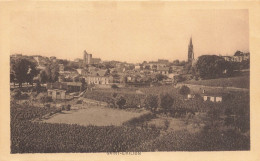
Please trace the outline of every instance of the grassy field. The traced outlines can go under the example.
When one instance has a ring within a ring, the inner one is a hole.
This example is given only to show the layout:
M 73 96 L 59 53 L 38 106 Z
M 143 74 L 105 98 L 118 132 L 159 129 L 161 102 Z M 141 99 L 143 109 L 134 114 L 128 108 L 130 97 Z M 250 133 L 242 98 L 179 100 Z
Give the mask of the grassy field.
M 249 89 L 249 82 L 250 82 L 248 74 L 243 76 L 234 77 L 226 78 L 211 79 L 207 80 L 199 80 L 201 81 L 192 80 L 184 82 L 184 83 L 188 84 L 201 85 L 207 86 L 222 87 L 229 87 L 244 88 Z
M 137 112 L 123 110 L 104 107 L 99 106 L 101 107 L 95 106 L 97 107 L 89 107 L 85 109 L 67 111 L 63 111 L 63 112 L 56 115 L 47 120 L 44 120 L 44 122 L 49 123 L 59 123 L 72 124 L 76 124 L 84 126 L 92 125 L 99 126 L 109 126 L 111 125 L 118 126 L 122 125 L 122 123 L 127 121 L 135 117 L 138 117 L 142 115 L 147 113 L 149 111 L 145 111 Z

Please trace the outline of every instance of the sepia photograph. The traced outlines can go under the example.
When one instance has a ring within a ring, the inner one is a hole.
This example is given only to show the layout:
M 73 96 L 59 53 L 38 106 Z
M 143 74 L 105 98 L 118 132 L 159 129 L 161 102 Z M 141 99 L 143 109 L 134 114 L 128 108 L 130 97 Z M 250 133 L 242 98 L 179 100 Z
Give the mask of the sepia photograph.
M 101 152 L 110 154 L 118 152 L 132 152 L 138 155 L 142 152 L 175 151 L 250 151 L 250 90 L 249 86 L 250 74 L 249 25 L 248 9 L 203 9 L 169 10 L 164 11 L 148 8 L 131 8 L 124 4 L 95 4 L 100 7 L 83 7 L 78 10 L 48 10 L 40 9 L 12 12 L 10 16 L 11 29 L 10 30 L 10 125 L 11 153 L 94 153 Z
M 0 8 L 0 57 L 1 64 L 0 73 L 5 72 L 0 78 L 0 97 L 1 109 L 0 126 L 1 160 L 24 161 L 73 160 L 84 161 L 89 155 L 92 159 L 135 160 L 213 160 L 227 160 L 231 161 L 244 160 L 258 160 L 260 156 L 252 153 L 259 148 L 256 128 L 258 120 L 258 80 L 257 46 L 260 36 L 259 27 L 253 23 L 260 14 L 258 3 L 217 3 L 207 3 L 207 6 L 200 3 L 185 2 L 181 3 L 164 1 L 160 2 L 142 1 L 138 2 L 116 1 L 103 2 L 99 1 L 53 2 L 6 3 Z M 9 6 L 8 11 L 3 6 Z

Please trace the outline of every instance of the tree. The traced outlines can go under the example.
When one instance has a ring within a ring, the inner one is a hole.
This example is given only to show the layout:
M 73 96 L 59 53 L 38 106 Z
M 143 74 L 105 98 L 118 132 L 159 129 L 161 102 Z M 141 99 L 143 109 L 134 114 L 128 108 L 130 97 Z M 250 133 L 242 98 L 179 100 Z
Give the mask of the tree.
M 13 82 L 14 88 L 15 86 L 15 75 L 13 71 L 11 71 L 10 74 L 10 82 Z
M 36 64 L 35 63 L 31 63 L 29 66 L 28 72 L 27 73 L 26 82 L 32 85 L 33 87 L 33 78 L 39 74 L 39 70 L 36 69 Z
M 225 72 L 224 72 L 226 76 L 233 76 L 235 72 L 234 72 L 236 68 L 239 69 L 236 67 L 238 67 L 236 62 L 233 62 L 225 61 Z
M 164 110 L 166 112 L 170 111 L 170 109 L 172 106 L 174 101 L 172 97 L 172 96 L 167 93 L 168 94 L 161 95 L 161 106 Z
M 186 95 L 190 93 L 190 88 L 185 85 L 184 85 L 180 88 L 179 92 L 180 94 L 185 96 Z
M 39 82 L 42 83 L 42 84 L 47 82 L 48 80 L 48 78 L 46 72 L 44 70 L 40 72 L 39 77 Z
M 155 76 L 157 80 L 158 81 L 162 81 L 162 80 L 167 78 L 168 77 L 162 74 L 156 74 L 156 76 Z
M 178 66 L 180 65 L 180 61 L 178 59 L 173 61 L 173 65 Z
M 87 88 L 87 84 L 86 83 L 85 78 L 81 78 L 80 81 L 81 81 L 81 85 L 80 90 L 81 92 L 85 90 Z
M 122 109 L 126 103 L 126 101 L 124 97 L 122 96 L 120 96 L 116 101 L 116 105 L 120 108 Z
M 179 64 L 179 66 L 183 66 L 187 63 L 185 61 L 181 61 Z
M 31 84 L 33 83 L 33 79 L 38 73 L 37 69 L 36 68 L 36 64 L 24 58 L 21 58 L 11 61 L 12 64 L 11 65 L 12 72 L 14 77 L 17 81 L 19 83 L 19 87 L 22 87 L 22 83 L 27 82 Z
M 144 101 L 145 106 L 146 108 L 151 110 L 152 111 L 156 111 L 156 110 L 158 107 L 158 100 L 159 100 L 158 96 L 154 95 L 147 95 Z
M 196 66 L 196 70 L 201 78 L 205 79 L 209 79 L 221 77 L 222 76 L 225 69 L 225 62 L 224 58 L 214 55 L 204 55 L 199 57 Z
M 58 74 L 59 69 L 58 68 L 58 64 L 56 63 L 51 63 L 53 64 L 49 64 L 46 68 L 45 70 L 47 77 L 47 82 L 56 82 L 58 80 L 59 72 Z
M 239 56 L 243 55 L 243 52 L 242 52 L 238 50 L 238 51 L 235 52 L 234 56 Z
M 39 81 L 36 83 L 36 85 L 35 89 L 37 93 L 40 93 L 41 91 L 41 85 Z
M 169 67 L 169 73 L 173 73 L 173 68 L 171 67 Z
M 144 69 L 149 70 L 150 70 L 150 66 L 148 64 L 147 67 L 146 65 Z

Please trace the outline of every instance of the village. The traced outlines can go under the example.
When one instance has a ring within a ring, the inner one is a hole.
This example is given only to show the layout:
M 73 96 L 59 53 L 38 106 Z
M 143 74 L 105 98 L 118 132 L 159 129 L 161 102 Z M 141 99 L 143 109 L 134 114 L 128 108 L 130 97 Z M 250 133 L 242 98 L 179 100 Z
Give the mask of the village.
M 91 89 L 93 88 L 106 89 L 110 88 L 133 87 L 148 87 L 166 85 L 177 86 L 177 84 L 181 84 L 190 80 L 198 80 L 199 76 L 194 72 L 197 60 L 194 57 L 192 39 L 190 39 L 188 55 L 187 61 L 183 61 L 175 60 L 171 62 L 169 60 L 159 59 L 156 61 L 149 61 L 151 62 L 143 61 L 142 63 L 134 64 L 125 62 L 113 61 L 103 61 L 99 58 L 92 58 L 92 54 L 88 54 L 86 50 L 83 51 L 83 59 L 78 58 L 73 61 L 59 59 L 53 56 L 49 58 L 38 55 L 24 56 L 21 54 L 17 54 L 11 55 L 11 59 L 25 58 L 35 63 L 36 63 L 36 69 L 39 75 L 35 75 L 29 83 L 34 85 L 38 82 L 47 88 L 48 92 L 48 96 L 50 96 L 54 99 L 69 99 L 71 93 L 75 95 L 75 92 L 83 92 L 82 87 L 82 80 L 84 83 L 85 88 Z M 237 65 L 248 63 L 249 59 L 249 53 L 245 53 L 238 51 L 232 56 L 218 56 L 227 62 L 231 62 Z M 222 101 L 222 96 L 209 96 L 210 97 L 204 96 L 204 101 L 209 100 L 215 102 Z M 50 81 L 46 73 L 48 64 L 52 64 L 53 68 L 51 71 L 54 76 Z M 234 71 L 243 70 L 247 72 L 246 67 L 240 65 L 237 69 L 231 69 Z M 11 80 L 11 88 L 16 82 L 19 83 L 19 81 L 15 80 Z M 201 88 L 202 89 L 198 92 L 205 95 L 205 89 Z M 193 98 L 194 94 L 190 94 L 186 96 L 189 99 Z M 228 69 L 224 69 L 223 73 L 226 73 Z
M 14 54 L 10 56 L 11 64 L 10 79 L 11 101 L 11 125 L 14 130 L 18 128 L 24 133 L 12 133 L 13 138 L 24 135 L 25 140 L 18 142 L 12 139 L 12 152 L 96 152 L 109 151 L 113 152 L 124 151 L 157 151 L 157 145 L 161 146 L 160 150 L 211 150 L 224 150 L 249 149 L 249 54 L 238 51 L 229 56 L 213 55 L 202 55 L 195 59 L 192 38 L 190 38 L 188 49 L 188 57 L 186 61 L 158 59 L 157 61 L 145 61 L 136 64 L 117 61 L 104 61 L 100 58 L 95 58 L 84 50 L 82 55 L 83 59 L 78 58 L 72 61 L 57 58 L 53 56 L 49 58 L 38 55 L 29 56 L 20 54 Z M 219 140 L 218 146 L 208 146 L 212 139 Z M 34 139 L 33 143 L 27 133 L 33 130 Z M 205 142 L 196 142 L 196 139 L 200 140 L 204 137 L 211 137 Z M 38 135 L 48 135 L 54 133 L 56 137 L 38 137 Z M 124 138 L 128 138 L 125 143 L 116 141 Z M 78 142 L 83 139 L 92 140 L 90 144 L 85 141 Z M 98 140 L 97 135 L 102 135 L 103 141 Z M 63 138 L 63 142 L 57 142 L 58 138 Z M 65 139 L 72 136 L 77 139 Z M 121 132 L 130 129 L 129 133 Z M 73 132 L 75 127 L 79 133 Z M 106 143 L 107 147 L 99 147 Z M 39 128 L 46 130 L 34 131 Z M 59 130 L 66 130 L 65 134 Z M 165 140 L 168 144 L 162 145 Z M 189 146 L 194 143 L 197 146 Z M 183 142 L 185 139 L 188 143 Z

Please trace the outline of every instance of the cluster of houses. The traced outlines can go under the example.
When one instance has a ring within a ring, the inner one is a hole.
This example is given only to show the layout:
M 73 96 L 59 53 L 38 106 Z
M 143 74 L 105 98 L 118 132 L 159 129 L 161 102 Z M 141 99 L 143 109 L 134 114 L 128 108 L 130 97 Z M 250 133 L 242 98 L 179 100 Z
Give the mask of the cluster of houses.
M 238 51 L 233 55 L 235 56 L 222 56 L 226 61 L 235 62 L 240 62 L 245 61 L 250 59 L 250 54 L 248 53 L 244 53 L 240 51 Z
M 197 94 L 198 94 L 202 97 L 203 101 L 218 103 L 223 101 L 223 93 L 219 92 L 221 93 L 211 92 L 213 91 L 207 91 L 204 89 L 199 89 L 201 90 L 197 91 L 199 93 L 194 93 L 194 91 L 191 93 L 187 95 L 187 99 L 190 100 L 195 99 L 196 95 Z

